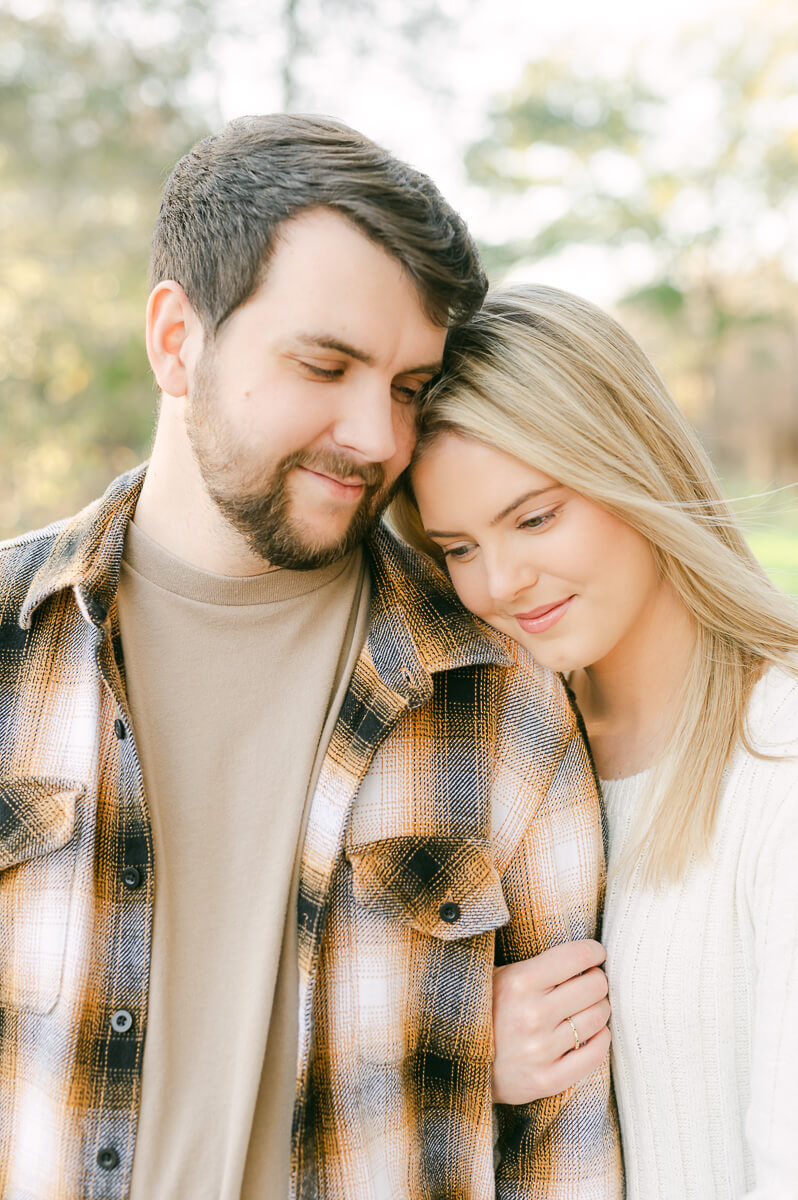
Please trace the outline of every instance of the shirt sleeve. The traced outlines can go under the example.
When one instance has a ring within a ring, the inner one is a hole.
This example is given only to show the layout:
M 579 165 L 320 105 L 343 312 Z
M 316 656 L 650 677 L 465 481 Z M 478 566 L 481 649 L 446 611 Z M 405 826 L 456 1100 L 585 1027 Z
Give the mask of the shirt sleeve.
M 751 1055 L 751 1096 L 744 1124 L 753 1162 L 754 1188 L 746 1193 L 744 1200 L 796 1200 L 796 1133 L 798 1129 L 798 1018 L 796 1007 L 798 988 L 798 763 L 785 761 L 770 771 L 769 794 L 756 814 L 765 831 L 754 866 L 750 894 L 754 947 L 755 976 Z
M 604 862 L 600 806 L 592 770 L 581 735 L 572 724 L 557 748 L 559 759 L 548 746 L 549 777 L 545 784 L 529 791 L 519 779 L 518 803 L 528 811 L 523 831 L 501 876 L 510 917 L 497 939 L 497 963 L 525 960 L 561 942 L 596 937 L 604 886 Z M 496 1196 L 501 1200 L 620 1200 L 624 1192 L 617 1119 L 607 1059 L 594 1073 L 560 1095 L 517 1106 L 497 1105 Z M 528 747 L 527 778 L 536 774 L 534 747 Z

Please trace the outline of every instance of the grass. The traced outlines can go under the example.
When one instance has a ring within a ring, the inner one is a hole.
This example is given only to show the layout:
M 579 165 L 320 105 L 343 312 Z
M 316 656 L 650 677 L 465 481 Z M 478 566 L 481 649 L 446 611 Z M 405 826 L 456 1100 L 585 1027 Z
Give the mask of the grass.
M 789 594 L 798 596 L 798 519 L 792 528 L 788 525 L 747 534 L 748 540 L 756 556 L 778 587 Z
M 732 505 L 741 521 L 745 534 L 754 553 L 777 586 L 788 594 L 798 596 L 798 484 L 789 487 L 765 491 L 749 485 L 731 489 L 731 494 L 742 498 Z

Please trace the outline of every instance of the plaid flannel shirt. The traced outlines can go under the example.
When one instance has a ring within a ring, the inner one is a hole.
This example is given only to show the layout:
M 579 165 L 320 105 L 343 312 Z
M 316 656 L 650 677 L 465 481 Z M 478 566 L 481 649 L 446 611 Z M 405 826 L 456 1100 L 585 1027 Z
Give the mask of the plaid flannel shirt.
M 373 596 L 369 638 L 357 664 L 314 794 L 302 861 L 299 904 L 300 1032 L 292 1191 L 301 1200 L 483 1200 L 489 1197 L 606 1200 L 622 1195 L 617 1131 L 606 1065 L 578 1086 L 551 1100 L 499 1111 L 498 1167 L 494 1168 L 491 989 L 493 964 L 527 957 L 563 940 L 595 935 L 603 869 L 597 797 L 585 750 L 559 682 L 537 668 L 512 643 L 470 621 L 439 574 L 381 530 L 369 546 Z M 155 879 L 150 823 L 126 697 L 115 601 L 124 537 L 145 473 L 141 468 L 114 482 L 103 498 L 74 518 L 0 546 L 0 1196 L 5 1200 L 121 1200 L 129 1191 L 140 1095 Z

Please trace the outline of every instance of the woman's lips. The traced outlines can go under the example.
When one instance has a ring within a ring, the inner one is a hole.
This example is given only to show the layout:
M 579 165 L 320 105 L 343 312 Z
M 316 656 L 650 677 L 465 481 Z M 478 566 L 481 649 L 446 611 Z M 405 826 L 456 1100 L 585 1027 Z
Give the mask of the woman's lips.
M 538 633 L 546 631 L 556 624 L 568 609 L 575 597 L 572 595 L 564 600 L 547 605 L 541 606 L 527 613 L 514 614 L 515 618 L 524 631 L 530 633 Z

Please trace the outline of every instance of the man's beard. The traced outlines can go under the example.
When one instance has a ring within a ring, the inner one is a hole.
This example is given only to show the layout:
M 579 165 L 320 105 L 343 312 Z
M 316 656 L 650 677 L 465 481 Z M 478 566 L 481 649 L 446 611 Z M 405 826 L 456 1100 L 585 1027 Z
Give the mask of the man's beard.
M 396 491 L 399 483 L 386 484 L 384 469 L 380 463 L 357 463 L 340 453 L 305 450 L 294 451 L 270 467 L 259 485 L 246 489 L 236 480 L 235 469 L 243 467 L 244 449 L 236 444 L 231 431 L 223 425 L 219 414 L 212 346 L 207 346 L 197 364 L 187 414 L 187 433 L 208 494 L 231 526 L 243 537 L 251 550 L 270 565 L 295 570 L 313 570 L 343 559 L 371 532 Z M 363 492 L 345 531 L 328 543 L 302 526 L 301 516 L 292 513 L 288 477 L 292 469 L 300 467 L 341 479 L 353 476 L 363 479 Z

